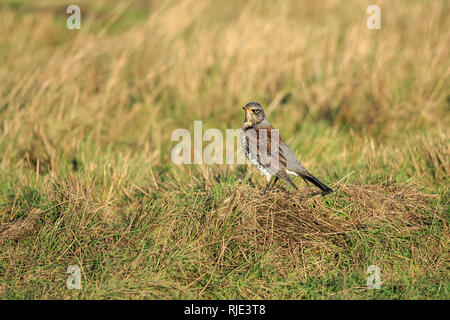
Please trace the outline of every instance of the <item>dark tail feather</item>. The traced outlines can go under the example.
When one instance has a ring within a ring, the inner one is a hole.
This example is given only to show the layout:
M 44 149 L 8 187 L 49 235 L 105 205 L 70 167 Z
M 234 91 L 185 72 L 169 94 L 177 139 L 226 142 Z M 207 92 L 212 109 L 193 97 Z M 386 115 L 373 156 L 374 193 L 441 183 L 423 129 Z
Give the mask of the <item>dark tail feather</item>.
M 333 191 L 333 190 L 326 185 L 310 174 L 309 173 L 306 175 L 301 175 L 302 178 L 308 181 L 309 181 L 322 190 L 324 194 L 327 194 Z

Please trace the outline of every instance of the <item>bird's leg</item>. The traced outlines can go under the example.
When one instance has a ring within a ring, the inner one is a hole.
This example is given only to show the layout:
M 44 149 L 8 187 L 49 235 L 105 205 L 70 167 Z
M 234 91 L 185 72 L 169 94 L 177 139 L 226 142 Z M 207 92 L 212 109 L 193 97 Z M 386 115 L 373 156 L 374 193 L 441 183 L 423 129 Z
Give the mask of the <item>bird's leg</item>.
M 306 185 L 310 186 L 309 185 L 309 182 L 303 177 L 301 178 L 305 181 Z
M 279 178 L 278 176 L 274 176 L 276 177 L 272 180 L 271 181 L 269 180 L 264 189 L 263 193 L 264 193 L 272 188 Z
M 277 176 L 276 175 L 270 187 L 270 189 L 274 187 L 275 183 L 278 181 L 279 177 Z
M 267 183 L 264 189 L 263 190 L 263 194 L 265 194 L 268 189 L 269 191 L 269 189 L 271 182 L 271 178 L 267 177 Z
M 268 182 L 267 182 L 266 186 L 264 188 L 262 194 L 264 195 L 268 189 L 269 185 L 270 185 L 270 181 Z

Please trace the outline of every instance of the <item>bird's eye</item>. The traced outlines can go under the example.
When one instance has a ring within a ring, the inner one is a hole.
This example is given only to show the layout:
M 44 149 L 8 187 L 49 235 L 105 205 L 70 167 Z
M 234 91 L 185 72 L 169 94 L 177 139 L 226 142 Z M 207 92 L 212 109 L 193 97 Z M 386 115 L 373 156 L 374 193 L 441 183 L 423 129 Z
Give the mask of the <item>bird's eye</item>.
M 253 113 L 257 114 L 258 112 L 259 114 L 259 109 L 253 109 Z

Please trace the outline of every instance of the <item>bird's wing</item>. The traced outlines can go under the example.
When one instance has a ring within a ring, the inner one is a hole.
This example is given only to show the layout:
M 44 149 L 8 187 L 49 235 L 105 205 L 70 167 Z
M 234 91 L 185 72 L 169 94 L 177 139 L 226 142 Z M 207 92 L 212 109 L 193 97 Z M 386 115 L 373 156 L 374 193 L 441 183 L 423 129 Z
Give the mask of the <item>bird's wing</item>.
M 286 143 L 283 141 L 281 141 L 280 146 L 281 151 L 285 158 L 286 158 L 287 164 L 287 169 L 291 171 L 301 174 L 299 173 L 307 172 L 306 168 L 302 165 L 302 163 L 298 160 L 296 156 Z
M 264 136 L 267 131 L 268 151 L 273 160 L 273 155 L 276 155 L 277 151 L 279 155 L 279 167 L 284 170 L 287 170 L 299 173 L 307 172 L 306 168 L 303 166 L 296 156 L 282 138 L 279 134 L 278 130 L 274 129 L 271 125 L 261 128 L 255 129 L 255 131 L 262 131 L 258 136 Z

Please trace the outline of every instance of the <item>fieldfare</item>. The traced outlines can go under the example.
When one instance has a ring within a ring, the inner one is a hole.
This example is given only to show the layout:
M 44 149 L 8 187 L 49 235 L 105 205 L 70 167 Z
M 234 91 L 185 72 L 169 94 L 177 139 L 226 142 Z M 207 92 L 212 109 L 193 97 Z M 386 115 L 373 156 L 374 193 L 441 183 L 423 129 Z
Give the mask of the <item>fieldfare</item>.
M 241 129 L 241 141 L 244 152 L 249 161 L 267 178 L 267 184 L 265 190 L 272 187 L 277 181 L 280 178 L 289 183 L 294 189 L 298 190 L 297 186 L 290 180 L 289 175 L 299 176 L 304 179 L 306 183 L 311 182 L 321 190 L 323 195 L 332 192 L 332 189 L 320 181 L 308 172 L 306 168 L 302 165 L 291 150 L 279 135 L 278 130 L 273 128 L 265 116 L 262 106 L 259 103 L 251 102 L 242 108 L 245 110 L 245 120 Z M 273 183 L 270 179 L 275 176 Z

